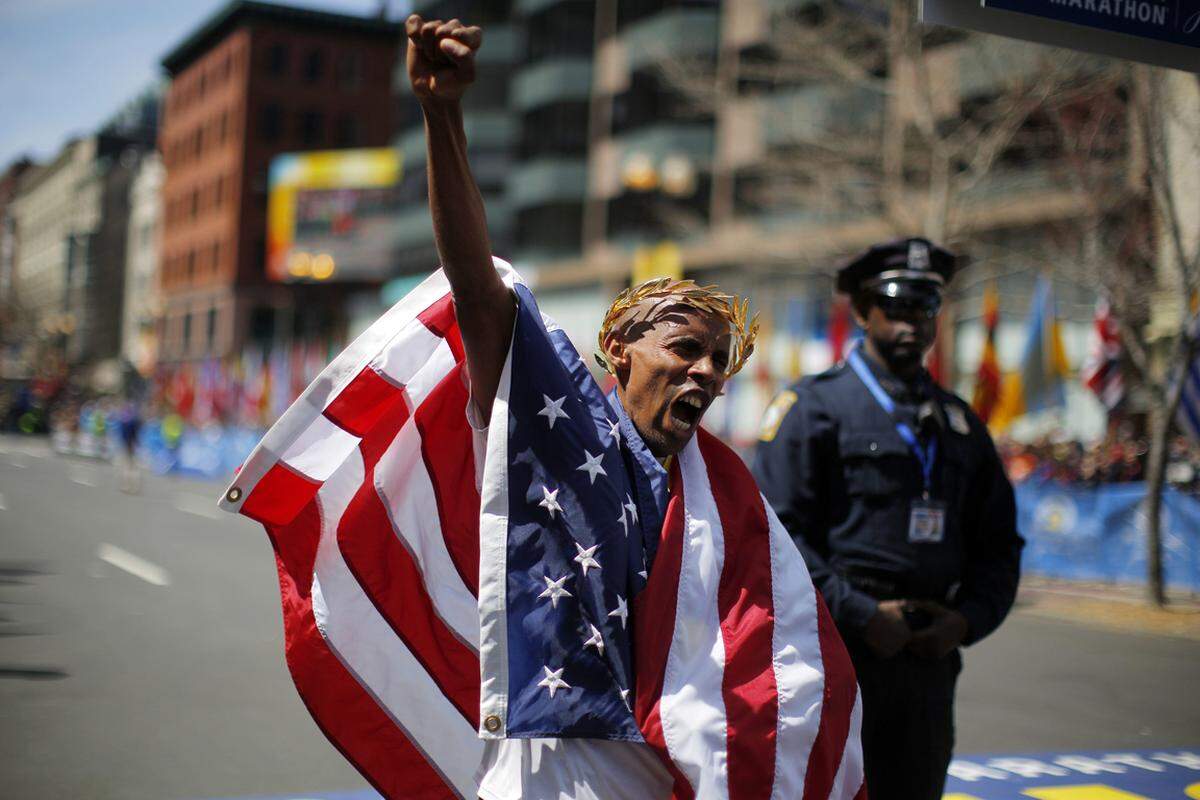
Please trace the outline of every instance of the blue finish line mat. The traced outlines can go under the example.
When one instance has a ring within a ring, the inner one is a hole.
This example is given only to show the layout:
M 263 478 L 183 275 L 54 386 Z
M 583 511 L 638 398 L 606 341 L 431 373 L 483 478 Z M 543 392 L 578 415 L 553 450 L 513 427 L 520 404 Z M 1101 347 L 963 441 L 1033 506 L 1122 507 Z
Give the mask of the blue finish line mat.
M 1152 750 L 981 756 L 964 755 L 953 760 L 943 800 L 1131 800 L 1200 800 L 1200 749 L 1165 748 Z

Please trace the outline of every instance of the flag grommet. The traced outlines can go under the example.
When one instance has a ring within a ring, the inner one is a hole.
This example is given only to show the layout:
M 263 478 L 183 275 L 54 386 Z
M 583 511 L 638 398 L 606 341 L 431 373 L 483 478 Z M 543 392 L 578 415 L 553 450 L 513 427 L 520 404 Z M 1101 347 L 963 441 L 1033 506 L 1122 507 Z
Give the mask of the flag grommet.
M 493 733 L 499 731 L 501 724 L 500 718 L 496 715 L 488 715 L 484 721 L 484 727 L 488 732 Z
M 242 496 L 242 490 L 238 487 L 231 487 L 226 494 L 227 501 L 234 503 L 238 502 Z

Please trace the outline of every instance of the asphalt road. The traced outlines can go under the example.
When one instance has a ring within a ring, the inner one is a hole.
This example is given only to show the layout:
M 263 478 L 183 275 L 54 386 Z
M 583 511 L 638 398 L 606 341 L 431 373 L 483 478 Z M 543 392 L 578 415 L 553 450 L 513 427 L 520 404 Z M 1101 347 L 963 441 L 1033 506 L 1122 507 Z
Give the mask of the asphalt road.
M 42 442 L 0 437 L 0 796 L 17 800 L 52 797 L 176 799 L 305 794 L 362 788 L 366 785 L 319 734 L 293 689 L 285 668 L 274 564 L 267 538 L 256 525 L 215 510 L 220 485 L 149 477 L 140 496 L 119 493 L 115 472 L 106 464 L 52 456 Z M 958 751 L 962 754 L 1197 746 L 1200 742 L 1200 693 L 1195 692 L 1200 641 L 1102 631 L 1023 615 L 1018 611 L 997 634 L 969 652 L 959 694 Z

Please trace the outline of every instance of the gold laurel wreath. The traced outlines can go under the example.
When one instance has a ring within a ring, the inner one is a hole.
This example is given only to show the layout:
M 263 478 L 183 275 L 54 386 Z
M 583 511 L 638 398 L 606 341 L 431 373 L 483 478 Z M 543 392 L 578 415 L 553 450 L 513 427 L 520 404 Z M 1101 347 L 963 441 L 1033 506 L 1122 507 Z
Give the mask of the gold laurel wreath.
M 600 327 L 595 357 L 600 366 L 611 374 L 615 372 L 604 354 L 604 342 L 615 324 L 626 312 L 647 300 L 671 297 L 686 305 L 703 312 L 717 315 L 728 322 L 732 337 L 729 365 L 724 375 L 728 379 L 741 370 L 753 352 L 759 328 L 758 315 L 750 316 L 749 301 L 719 291 L 715 285 L 699 286 L 692 280 L 677 280 L 665 277 L 650 280 L 621 291 L 610 306 Z

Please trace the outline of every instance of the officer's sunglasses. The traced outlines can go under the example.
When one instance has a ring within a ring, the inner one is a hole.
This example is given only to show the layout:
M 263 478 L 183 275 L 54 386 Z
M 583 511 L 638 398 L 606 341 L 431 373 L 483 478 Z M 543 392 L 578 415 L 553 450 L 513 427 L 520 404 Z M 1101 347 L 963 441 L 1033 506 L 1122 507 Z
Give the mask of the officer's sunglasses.
M 894 297 L 880 294 L 876 294 L 873 299 L 874 303 L 888 319 L 907 319 L 923 317 L 929 319 L 936 318 L 941 309 L 942 299 L 938 294 L 933 293 L 912 297 Z

